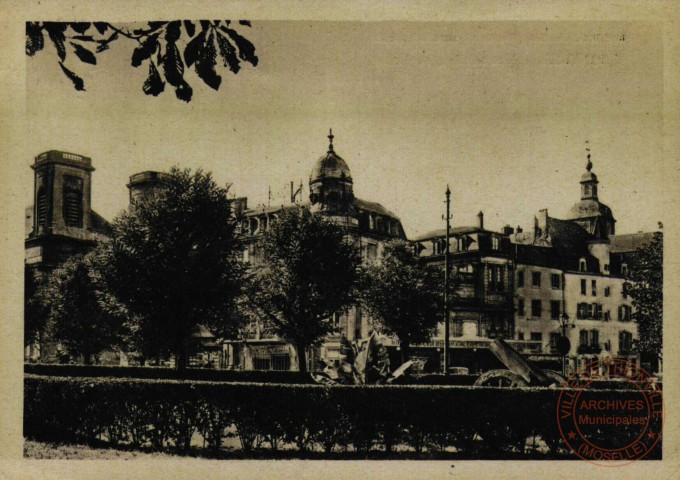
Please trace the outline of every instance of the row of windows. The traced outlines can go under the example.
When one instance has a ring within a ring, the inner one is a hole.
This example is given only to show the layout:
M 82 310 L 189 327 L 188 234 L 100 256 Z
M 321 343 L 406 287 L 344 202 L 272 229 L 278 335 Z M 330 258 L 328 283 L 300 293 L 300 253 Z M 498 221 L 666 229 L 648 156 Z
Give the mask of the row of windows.
M 531 317 L 536 318 L 542 317 L 543 304 L 541 300 L 531 300 Z M 550 319 L 559 319 L 561 311 L 561 301 L 550 301 Z M 517 312 L 518 316 L 525 316 L 525 302 L 523 298 L 519 298 Z
M 579 303 L 577 306 L 577 319 L 590 319 L 610 321 L 611 317 L 610 311 L 603 312 L 602 305 L 595 303 Z M 531 318 L 543 318 L 543 301 L 535 299 L 531 301 Z M 630 306 L 623 305 L 618 307 L 618 320 L 624 322 L 631 321 L 632 310 Z M 559 320 L 561 313 L 561 301 L 555 300 L 550 300 L 550 319 Z M 526 316 L 525 305 L 525 300 L 519 297 L 517 307 L 517 315 L 521 317 Z
M 554 273 L 550 275 L 551 289 L 561 289 L 561 275 Z M 531 287 L 541 287 L 542 276 L 541 272 L 531 272 Z M 525 278 L 524 271 L 519 271 L 517 278 L 517 287 L 525 287 Z
M 550 276 L 551 288 L 556 290 L 561 288 L 561 274 L 552 273 Z M 541 287 L 542 276 L 541 272 L 531 272 L 531 287 Z M 517 287 L 525 287 L 525 271 L 519 271 L 517 277 Z M 580 285 L 581 295 L 588 295 L 588 284 L 586 279 L 581 279 Z M 590 292 L 592 296 L 597 296 L 597 281 L 593 279 L 590 284 Z M 604 296 L 608 298 L 611 294 L 611 287 L 604 287 Z M 627 294 L 624 287 L 622 290 L 622 297 L 627 299 Z
M 588 284 L 586 279 L 581 279 L 580 286 L 580 291 L 581 295 L 588 295 Z M 597 296 L 597 281 L 592 279 L 590 283 L 591 289 L 590 287 L 590 292 L 592 296 Z M 605 287 L 603 291 L 605 297 L 611 297 L 611 287 Z M 621 291 L 622 296 L 624 299 L 628 297 L 624 286 Z
M 599 331 L 596 329 L 588 330 L 582 329 L 579 333 L 579 347 L 582 349 L 601 349 L 599 341 Z M 632 351 L 633 345 L 633 336 L 631 332 L 625 331 L 619 331 L 619 352 L 628 353 Z M 557 332 L 550 332 L 550 347 L 553 351 L 557 350 L 558 341 L 562 334 Z M 543 341 L 543 332 L 530 332 L 530 341 Z M 518 330 L 518 340 L 525 340 L 524 332 Z M 610 342 L 605 342 L 605 350 L 610 350 Z

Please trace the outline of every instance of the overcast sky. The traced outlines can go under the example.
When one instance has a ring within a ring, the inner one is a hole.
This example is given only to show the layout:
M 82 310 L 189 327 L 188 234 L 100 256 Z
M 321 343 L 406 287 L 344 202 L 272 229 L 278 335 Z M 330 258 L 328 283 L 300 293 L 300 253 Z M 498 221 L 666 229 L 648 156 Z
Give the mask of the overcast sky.
M 178 101 L 169 87 L 157 98 L 145 96 L 140 89 L 148 71 L 130 67 L 131 44 L 124 38 L 99 57 L 95 68 L 73 61 L 66 63 L 85 78 L 87 92 L 76 92 L 59 68 L 51 45 L 27 61 L 27 137 L 32 155 L 54 148 L 90 156 L 94 164 L 92 207 L 110 221 L 128 202 L 128 176 L 143 170 L 165 170 L 173 165 L 210 170 L 220 184 L 231 183 L 234 195 L 248 197 L 250 206 L 266 202 L 270 185 L 279 204 L 290 180 L 306 184 L 315 160 L 326 151 L 328 128 L 333 127 L 335 151 L 349 163 L 357 197 L 379 202 L 399 216 L 409 237 L 443 226 L 444 192 L 448 183 L 452 191 L 452 225 L 473 225 L 478 211 L 484 210 L 487 228 L 499 229 L 505 224 L 528 226 L 539 209 L 547 207 L 550 215 L 561 219 L 580 197 L 579 177 L 585 170 L 587 145 L 591 149 L 594 169 L 600 180 L 600 199 L 614 210 L 618 234 L 654 229 L 665 213 L 658 191 L 662 182 L 662 41 L 655 24 L 606 22 L 455 22 L 450 23 L 253 21 L 253 27 L 239 30 L 255 44 L 260 63 L 255 69 L 246 65 L 237 76 L 222 70 L 223 84 L 218 93 L 204 86 L 191 72 L 187 77 L 194 89 L 194 99 L 188 104 Z M 27 204 L 31 202 L 33 174 L 27 157 L 22 172 Z

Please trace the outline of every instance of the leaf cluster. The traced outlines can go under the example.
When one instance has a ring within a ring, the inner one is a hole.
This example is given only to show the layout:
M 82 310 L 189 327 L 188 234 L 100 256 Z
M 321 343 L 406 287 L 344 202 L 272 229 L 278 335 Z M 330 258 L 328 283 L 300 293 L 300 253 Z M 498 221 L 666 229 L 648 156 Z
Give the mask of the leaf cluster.
M 106 260 L 101 254 L 101 250 L 97 249 L 85 255 L 78 255 L 71 258 L 58 268 L 52 271 L 40 288 L 37 299 L 41 304 L 47 320 L 47 332 L 50 337 L 65 346 L 70 354 L 83 355 L 86 362 L 91 361 L 93 356 L 105 349 L 120 345 L 121 334 L 125 318 L 123 312 L 108 292 L 107 286 L 103 280 L 103 273 L 106 268 Z
M 634 346 L 639 352 L 661 355 L 663 343 L 663 225 L 659 222 L 659 231 L 655 232 L 652 241 L 642 249 L 634 253 L 632 261 L 629 265 L 627 282 L 623 285 L 626 292 L 631 298 L 633 309 L 632 318 L 638 326 L 638 338 L 634 342 Z
M 234 300 L 239 294 L 242 266 L 237 257 L 241 247 L 236 234 L 236 221 L 231 213 L 231 201 L 228 197 L 228 189 L 217 186 L 209 173 L 173 168 L 163 179 L 162 188 L 135 202 L 113 222 L 113 236 L 107 247 L 108 271 L 107 283 L 112 286 L 115 295 L 137 319 L 138 348 L 147 357 L 183 352 L 191 335 L 198 324 L 208 327 L 215 335 L 227 335 L 233 332 L 236 319 L 233 310 Z
M 242 61 L 257 67 L 258 61 L 253 44 L 234 29 L 230 20 L 201 20 L 197 22 L 186 20 L 148 22 L 145 27 L 131 30 L 125 26 L 104 22 L 26 22 L 26 54 L 31 57 L 44 48 L 46 34 L 56 50 L 61 70 L 79 91 L 85 90 L 84 80 L 64 63 L 70 50 L 81 63 L 97 65 L 97 55 L 109 49 L 111 44 L 121 38 L 126 38 L 137 42 L 131 57 L 131 65 L 136 68 L 148 62 L 148 75 L 142 87 L 145 94 L 156 96 L 163 92 L 167 83 L 174 87 L 178 99 L 189 103 L 194 91 L 185 78 L 185 69 L 193 68 L 198 77 L 207 85 L 215 90 L 219 89 L 223 78 L 216 71 L 218 60 L 230 71 L 235 74 L 239 72 Z M 246 20 L 240 20 L 239 25 L 250 27 L 251 23 Z
M 260 241 L 258 246 L 262 254 L 262 260 L 251 268 L 249 283 L 244 300 L 244 309 L 252 311 L 267 320 L 278 335 L 297 346 L 311 346 L 332 331 L 332 325 L 326 320 L 334 314 L 349 305 L 353 298 L 353 288 L 358 277 L 359 259 L 357 250 L 342 228 L 318 213 L 311 212 L 308 207 L 294 207 L 282 211 L 277 220 L 272 222 Z
M 444 319 L 443 297 L 444 291 L 444 272 L 439 268 L 427 266 L 419 262 L 412 249 L 405 241 L 394 241 L 385 245 L 382 261 L 366 267 L 358 290 L 362 306 L 377 320 L 383 332 L 390 335 L 396 335 L 402 343 L 423 343 L 428 341 L 436 331 L 438 323 Z

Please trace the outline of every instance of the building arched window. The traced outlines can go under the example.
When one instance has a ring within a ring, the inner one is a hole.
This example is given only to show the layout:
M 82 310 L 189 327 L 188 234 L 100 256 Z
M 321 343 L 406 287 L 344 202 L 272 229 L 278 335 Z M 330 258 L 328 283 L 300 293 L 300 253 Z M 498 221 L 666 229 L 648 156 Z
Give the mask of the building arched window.
M 587 270 L 587 265 L 586 260 L 585 258 L 581 258 L 579 261 L 579 271 L 582 272 L 586 272 Z

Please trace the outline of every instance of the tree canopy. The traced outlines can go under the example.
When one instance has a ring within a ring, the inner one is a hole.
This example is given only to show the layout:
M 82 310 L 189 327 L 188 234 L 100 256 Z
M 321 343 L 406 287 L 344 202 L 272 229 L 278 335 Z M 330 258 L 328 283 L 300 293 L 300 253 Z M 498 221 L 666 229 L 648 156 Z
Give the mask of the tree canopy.
M 634 346 L 639 353 L 650 354 L 661 358 L 663 345 L 663 225 L 659 223 L 660 230 L 654 233 L 652 241 L 634 255 L 633 261 L 629 264 L 627 281 L 624 286 L 627 294 L 631 296 L 633 308 L 632 318 L 638 326 L 638 339 L 634 341 Z
M 198 325 L 205 325 L 217 336 L 232 335 L 238 327 L 234 311 L 235 299 L 239 293 L 243 268 L 237 256 L 241 251 L 241 244 L 236 234 L 237 223 L 232 213 L 232 207 L 227 188 L 219 187 L 208 172 L 173 169 L 164 175 L 162 188 L 136 201 L 113 222 L 113 235 L 108 247 L 109 268 L 107 272 L 107 283 L 133 319 L 133 340 L 144 357 L 161 357 L 174 353 L 178 369 L 186 367 L 191 345 L 190 338 Z
M 28 345 L 39 340 L 46 326 L 49 313 L 49 309 L 45 298 L 45 290 L 46 276 L 41 274 L 37 269 L 26 267 L 24 273 L 24 344 Z
M 245 298 L 245 308 L 268 322 L 275 333 L 296 347 L 300 371 L 306 371 L 306 348 L 314 345 L 334 329 L 328 318 L 351 303 L 354 284 L 358 276 L 359 258 L 356 249 L 342 227 L 333 223 L 321 214 L 311 212 L 308 207 L 294 207 L 280 212 L 278 219 L 272 221 L 258 245 L 262 257 L 254 261 L 251 268 L 249 285 Z
M 102 279 L 102 272 L 106 268 L 105 261 L 101 256 L 99 251 L 95 250 L 85 255 L 78 255 L 71 258 L 58 268 L 52 271 L 40 291 L 39 300 L 48 313 L 47 329 L 49 337 L 65 346 L 71 355 L 82 355 L 86 364 L 92 363 L 95 356 L 103 350 L 119 344 L 121 327 L 124 319 L 107 307 L 109 297 Z
M 428 267 L 419 262 L 412 249 L 405 241 L 394 241 L 385 245 L 382 260 L 366 267 L 359 291 L 362 304 L 374 319 L 378 320 L 380 329 L 385 333 L 396 335 L 399 339 L 403 362 L 409 360 L 409 348 L 411 343 L 427 343 L 436 331 L 438 323 L 444 320 L 444 307 L 443 303 L 444 281 L 443 271 L 436 267 Z
M 69 52 L 75 55 L 76 62 L 97 65 L 97 55 L 109 49 L 111 44 L 122 38 L 130 39 L 135 46 L 131 54 L 131 65 L 136 68 L 148 63 L 148 76 L 142 87 L 144 94 L 156 96 L 164 91 L 166 82 L 174 88 L 178 99 L 189 103 L 193 94 L 192 88 L 184 77 L 185 69 L 193 68 L 200 79 L 211 88 L 218 90 L 223 79 L 216 71 L 217 61 L 221 60 L 225 68 L 235 74 L 239 72 L 241 61 L 250 63 L 254 68 L 258 63 L 254 45 L 234 29 L 231 20 L 176 20 L 148 22 L 139 29 L 128 25 L 103 22 L 26 22 L 26 55 L 31 56 L 44 49 L 46 35 L 56 50 L 61 71 L 73 84 L 76 90 L 86 90 L 83 79 L 65 64 Z M 239 20 L 238 25 L 250 27 L 251 21 Z

